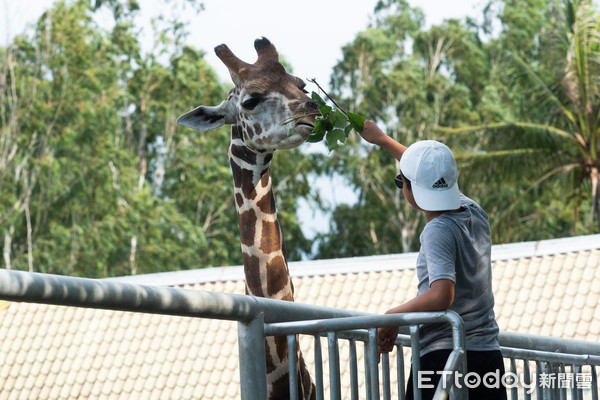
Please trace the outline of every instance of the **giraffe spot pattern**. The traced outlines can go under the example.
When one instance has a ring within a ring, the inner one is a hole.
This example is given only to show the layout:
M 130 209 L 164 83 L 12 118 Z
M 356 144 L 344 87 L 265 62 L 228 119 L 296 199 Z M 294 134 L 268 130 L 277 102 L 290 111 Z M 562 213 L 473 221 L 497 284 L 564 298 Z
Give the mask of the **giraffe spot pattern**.
M 243 261 L 245 268 L 247 268 L 250 273 L 246 273 L 246 289 L 249 294 L 260 297 L 265 297 L 265 293 L 263 293 L 262 288 L 261 279 L 259 271 L 260 267 L 260 261 L 258 257 L 253 255 L 250 255 L 243 251 Z
M 273 214 L 276 212 L 275 201 L 273 196 L 264 195 L 261 199 L 257 201 L 257 206 L 260 211 L 266 214 Z M 267 182 L 263 182 L 263 188 L 267 184 L 269 183 Z
M 259 247 L 261 251 L 268 254 L 277 251 L 281 248 L 281 233 L 279 225 L 277 222 L 267 221 L 262 220 L 262 230 L 261 234 L 260 247 Z
M 257 136 L 259 136 L 262 132 L 262 127 L 259 123 L 255 123 L 253 126 L 254 130 L 254 134 Z
M 269 273 L 267 277 L 267 296 L 271 298 L 277 298 L 282 300 L 293 301 L 293 296 L 290 290 L 282 290 L 288 288 L 289 288 L 289 275 L 287 266 L 284 257 L 280 255 L 278 255 L 268 262 L 266 267 L 268 270 L 273 272 Z
M 231 144 L 230 152 L 232 156 L 241 160 L 251 165 L 256 165 L 257 161 L 257 155 L 248 148 L 244 146 L 236 145 Z M 238 168 L 242 168 L 239 165 Z
M 240 237 L 242 245 L 250 247 L 254 245 L 254 239 L 256 235 L 256 231 L 257 217 L 256 213 L 254 209 L 251 209 L 247 211 L 240 214 L 239 217 L 240 227 L 246 234 Z
M 237 207 L 240 208 L 243 206 L 244 200 L 243 196 L 239 193 L 236 193 L 235 196 Z

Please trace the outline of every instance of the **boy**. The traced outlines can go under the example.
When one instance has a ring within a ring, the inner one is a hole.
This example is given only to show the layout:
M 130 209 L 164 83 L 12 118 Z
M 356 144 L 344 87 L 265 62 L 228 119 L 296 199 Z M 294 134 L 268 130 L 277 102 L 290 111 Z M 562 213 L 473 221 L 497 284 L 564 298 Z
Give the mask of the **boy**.
M 458 313 L 465 323 L 468 372 L 477 373 L 482 380 L 480 385 L 469 390 L 469 398 L 474 399 L 506 399 L 506 389 L 497 382 L 483 382 L 484 376 L 491 371 L 500 377 L 504 374 L 503 360 L 498 341 L 498 330 L 493 309 L 494 301 L 491 284 L 491 240 L 490 229 L 486 214 L 477 203 L 460 193 L 457 184 L 458 172 L 455 160 L 449 148 L 441 143 L 429 140 L 417 142 L 408 148 L 388 136 L 372 121 L 366 121 L 361 136 L 367 141 L 385 149 L 400 162 L 400 174 L 394 179 L 411 206 L 425 214 L 427 223 L 420 236 L 421 247 L 417 261 L 418 289 L 417 296 L 411 300 L 388 310 L 385 314 L 412 312 L 452 310 Z M 452 349 L 451 330 L 447 324 L 423 325 L 420 332 L 421 370 L 433 372 L 432 379 L 433 389 L 423 388 L 423 399 L 431 399 L 434 393 L 446 361 Z M 380 353 L 391 352 L 398 333 L 398 327 L 378 329 L 378 349 Z M 412 399 L 412 371 L 407 387 L 407 398 Z

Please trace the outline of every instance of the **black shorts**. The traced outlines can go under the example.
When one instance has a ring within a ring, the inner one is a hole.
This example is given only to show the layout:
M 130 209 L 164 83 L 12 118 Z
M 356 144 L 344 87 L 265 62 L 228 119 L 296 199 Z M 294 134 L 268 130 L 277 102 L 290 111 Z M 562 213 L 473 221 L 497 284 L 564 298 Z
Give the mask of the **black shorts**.
M 427 382 L 426 387 L 422 388 L 422 400 L 428 400 L 432 399 L 441 376 L 438 372 L 443 370 L 451 350 L 438 350 L 429 353 L 421 357 L 420 364 L 420 368 L 427 380 L 423 379 L 422 382 Z M 478 377 L 483 378 L 486 374 L 491 373 L 496 376 L 502 377 L 505 372 L 501 351 L 497 350 L 495 351 L 467 351 L 467 367 L 468 373 L 474 372 Z M 469 387 L 469 399 L 502 400 L 507 400 L 506 388 L 501 384 L 486 385 L 482 383 L 473 387 Z M 413 375 L 411 371 L 407 385 L 406 400 L 413 400 Z

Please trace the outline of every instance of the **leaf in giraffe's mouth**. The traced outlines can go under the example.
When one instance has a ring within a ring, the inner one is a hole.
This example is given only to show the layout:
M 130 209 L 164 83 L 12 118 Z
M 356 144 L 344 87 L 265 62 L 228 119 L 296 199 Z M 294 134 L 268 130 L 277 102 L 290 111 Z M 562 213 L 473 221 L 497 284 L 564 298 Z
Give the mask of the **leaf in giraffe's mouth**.
M 365 118 L 357 114 L 343 110 L 318 84 L 314 79 L 310 81 L 315 83 L 334 104 L 337 108 L 332 107 L 327 105 L 323 99 L 316 93 L 312 92 L 312 99 L 317 103 L 321 116 L 316 117 L 314 128 L 306 141 L 314 143 L 325 139 L 329 151 L 338 149 L 340 144 L 344 144 L 352 129 L 360 133 L 363 129 Z
M 299 125 L 303 125 L 307 126 L 314 127 L 313 118 L 310 117 L 316 117 L 322 115 L 318 113 L 305 113 L 300 115 L 296 115 L 282 121 L 277 124 L 283 126 L 288 125 L 286 124 L 291 124 L 295 127 Z

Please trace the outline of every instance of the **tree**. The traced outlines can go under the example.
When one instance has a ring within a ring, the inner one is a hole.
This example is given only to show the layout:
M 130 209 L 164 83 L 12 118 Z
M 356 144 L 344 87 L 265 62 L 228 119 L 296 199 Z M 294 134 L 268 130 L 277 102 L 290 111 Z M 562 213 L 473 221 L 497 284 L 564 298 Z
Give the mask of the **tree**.
M 490 217 L 493 239 L 496 243 L 523 240 L 535 240 L 574 233 L 589 233 L 598 231 L 592 220 L 598 216 L 598 61 L 598 15 L 590 1 L 568 1 L 563 4 L 553 0 L 491 1 L 484 11 L 484 24 L 480 25 L 471 20 L 447 20 L 427 30 L 421 28 L 418 12 L 399 0 L 380 1 L 376 8 L 373 26 L 358 34 L 354 42 L 345 47 L 343 60 L 335 67 L 332 82 L 335 94 L 342 98 L 348 108 L 378 121 L 395 138 L 406 145 L 420 139 L 433 138 L 446 142 L 453 150 L 459 164 L 459 184 L 464 193 L 480 202 Z M 363 249 L 363 243 L 372 243 L 370 254 L 387 251 L 393 246 L 381 246 L 381 234 L 401 243 L 402 252 L 416 248 L 416 233 L 423 222 L 412 226 L 406 223 L 417 218 L 395 195 L 392 185 L 385 185 L 395 173 L 392 162 L 355 139 L 351 144 L 324 163 L 345 177 L 357 190 L 359 202 L 351 208 L 344 206 L 334 211 L 331 232 L 320 237 L 321 249 L 329 256 L 339 256 L 350 248 Z M 351 213 L 368 216 L 376 228 L 370 229 L 361 221 L 347 221 Z M 588 216 L 587 228 L 577 224 L 583 213 Z M 396 224 L 395 232 L 383 233 L 382 227 Z M 373 209 L 382 210 L 379 218 L 373 215 Z M 498 34 L 490 26 L 500 27 Z
M 206 266 L 209 243 L 199 227 L 183 216 L 173 200 L 155 195 L 141 173 L 139 153 L 132 152 L 132 110 L 141 109 L 125 85 L 144 60 L 131 30 L 133 26 L 123 19 L 127 14 L 121 9 L 114 31 L 107 33 L 95 26 L 92 17 L 93 6 L 84 0 L 69 5 L 59 2 L 42 16 L 33 37 L 18 36 L 9 48 L 3 50 L 2 124 L 3 162 L 1 187 L 2 211 L 0 221 L 4 235 L 4 266 L 22 269 L 25 264 L 30 270 L 91 276 L 102 276 Z M 150 129 L 152 134 L 170 129 L 171 138 L 177 108 L 173 107 L 175 94 L 153 105 L 152 112 L 160 122 Z M 214 74 L 203 62 L 200 53 L 191 53 L 213 84 L 212 92 L 187 91 L 188 98 L 218 98 L 223 92 Z M 174 72 L 150 59 L 148 63 L 164 92 L 173 82 L 166 79 Z M 179 71 L 180 78 L 192 79 L 190 71 Z M 135 2 L 131 2 L 130 13 L 136 12 Z M 134 148 L 153 147 L 148 143 Z M 186 103 L 180 91 L 177 98 Z
M 528 221 L 555 220 L 557 215 L 564 217 L 565 203 L 571 207 L 572 233 L 590 233 L 600 231 L 599 175 L 600 95 L 598 83 L 600 79 L 600 16 L 590 0 L 565 1 L 563 6 L 549 1 L 543 8 L 539 3 L 527 2 L 526 14 L 520 14 L 525 2 L 505 2 L 502 17 L 506 24 L 498 43 L 505 48 L 505 58 L 501 61 L 505 75 L 501 78 L 510 91 L 501 99 L 513 111 L 485 124 L 447 130 L 451 133 L 482 133 L 478 153 L 465 154 L 476 167 L 473 172 L 484 170 L 493 166 L 505 185 L 509 183 L 522 188 L 520 193 L 512 195 L 511 206 L 503 211 L 504 216 L 529 214 Z M 523 208 L 524 202 L 539 204 L 541 198 L 548 199 L 544 206 Z M 559 223 L 560 229 L 542 233 L 550 235 L 565 234 L 564 223 Z M 586 227 L 580 226 L 582 210 L 587 216 Z M 524 42 L 535 43 L 535 47 L 517 45 Z M 558 210 L 547 212 L 550 206 L 558 206 Z M 473 179 L 481 178 L 481 174 L 473 173 Z M 537 20 L 539 25 L 531 24 Z
M 379 1 L 375 10 L 374 25 L 358 34 L 354 42 L 344 47 L 342 60 L 335 66 L 331 82 L 334 94 L 342 99 L 348 108 L 378 121 L 393 138 L 407 145 L 417 140 L 435 138 L 435 130 L 439 125 L 455 124 L 461 121 L 477 121 L 477 93 L 485 90 L 485 81 L 478 78 L 487 75 L 486 52 L 476 34 L 461 26 L 458 21 L 450 20 L 427 31 L 422 31 L 423 15 L 419 9 L 410 7 L 406 1 Z M 425 222 L 421 214 L 411 208 L 393 182 L 398 168 L 391 156 L 377 148 L 367 145 L 355 135 L 344 148 L 326 161 L 329 169 L 345 176 L 358 193 L 358 203 L 350 208 L 343 206 L 333 211 L 333 223 L 330 233 L 320 236 L 319 256 L 340 257 L 349 254 L 362 255 L 416 250 L 418 243 L 418 232 Z M 352 213 L 357 221 L 347 221 Z
M 199 135 L 175 125 L 177 117 L 198 104 L 218 104 L 228 91 L 204 60 L 204 52 L 185 44 L 186 26 L 180 22 L 181 11 L 187 6 L 201 11 L 201 5 L 194 0 L 169 1 L 173 15 L 161 15 L 153 21 L 153 44 L 149 51 L 142 50 L 139 31 L 134 22 L 140 8 L 139 2 L 128 0 L 77 0 L 57 3 L 41 17 L 32 35 L 20 35 L 6 48 L 0 48 L 0 230 L 3 234 L 3 262 L 5 267 L 55 273 L 100 277 L 235 264 L 241 263 L 238 220 L 233 201 L 232 180 L 227 154 L 229 132 L 226 128 Z M 288 154 L 281 164 L 283 180 L 274 183 L 282 186 L 280 203 L 287 209 L 295 209 L 299 191 L 308 196 L 307 170 L 299 167 L 306 164 L 299 153 Z M 292 236 L 287 248 L 293 258 L 298 258 L 311 246 L 302 234 L 295 213 L 288 212 L 281 218 L 287 233 Z M 99 10 L 112 12 L 113 20 L 109 30 L 95 24 L 95 15 Z

